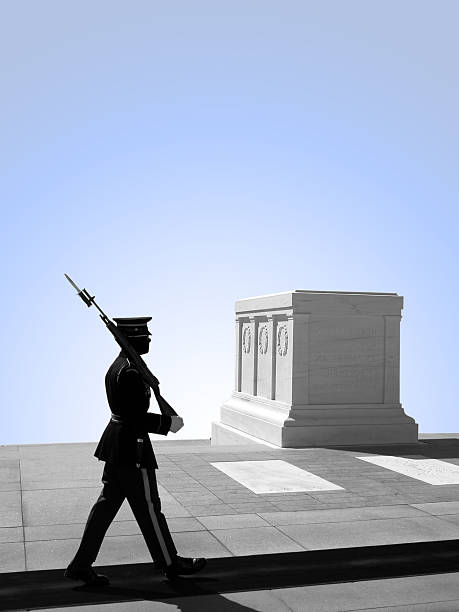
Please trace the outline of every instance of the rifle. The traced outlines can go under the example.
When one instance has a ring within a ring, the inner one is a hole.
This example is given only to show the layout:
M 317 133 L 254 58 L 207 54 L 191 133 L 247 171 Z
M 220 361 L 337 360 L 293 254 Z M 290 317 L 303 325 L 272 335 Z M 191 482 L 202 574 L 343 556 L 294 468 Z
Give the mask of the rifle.
M 136 367 L 145 383 L 149 385 L 152 389 L 162 414 L 169 416 L 177 416 L 177 414 L 167 401 L 162 397 L 159 391 L 159 381 L 149 369 L 142 358 L 132 346 L 125 334 L 120 330 L 117 327 L 95 302 L 95 296 L 91 296 L 89 292 L 85 289 L 80 289 L 66 273 L 65 276 L 70 283 L 76 290 L 79 296 L 88 307 L 94 305 L 100 313 L 100 317 L 116 341 L 131 363 Z

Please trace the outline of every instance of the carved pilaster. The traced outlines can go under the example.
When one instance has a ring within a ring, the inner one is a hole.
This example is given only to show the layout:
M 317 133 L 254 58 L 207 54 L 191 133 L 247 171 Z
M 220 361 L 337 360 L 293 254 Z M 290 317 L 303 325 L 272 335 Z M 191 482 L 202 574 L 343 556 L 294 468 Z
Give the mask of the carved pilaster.
M 256 331 L 257 322 L 254 317 L 245 317 L 242 319 L 241 340 L 241 391 L 250 395 L 255 395 L 256 391 L 257 339 Z
M 258 352 L 259 354 L 258 345 L 259 317 L 250 317 L 250 322 L 252 331 L 253 343 L 253 349 L 252 353 L 253 357 L 253 366 L 252 389 L 252 395 L 257 395 L 257 384 L 258 362 Z
M 241 382 L 242 360 L 242 322 L 240 318 L 237 318 L 236 321 L 236 355 L 235 378 L 235 390 L 240 393 L 241 390 Z
M 269 364 L 270 378 L 269 395 L 269 399 L 275 399 L 276 377 L 276 336 L 277 320 L 275 316 L 269 316 L 268 319 L 267 324 L 270 341 L 269 347 Z
M 293 344 L 293 313 L 289 312 L 284 315 L 277 318 L 274 338 L 275 342 L 275 376 L 276 382 L 274 399 L 287 403 L 292 403 L 292 363 L 293 352 L 292 348 Z

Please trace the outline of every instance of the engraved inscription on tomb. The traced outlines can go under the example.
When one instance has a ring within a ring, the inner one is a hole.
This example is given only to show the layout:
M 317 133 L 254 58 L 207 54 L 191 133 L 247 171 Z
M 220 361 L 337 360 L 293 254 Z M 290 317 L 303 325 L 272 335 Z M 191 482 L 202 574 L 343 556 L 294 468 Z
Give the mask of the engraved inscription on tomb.
M 333 367 L 331 368 L 325 368 L 323 371 L 323 375 L 329 378 L 351 378 L 354 380 L 364 380 L 379 379 L 379 368 L 374 368 L 342 367 Z
M 343 362 L 347 363 L 351 362 L 362 363 L 374 363 L 378 362 L 382 363 L 382 356 L 377 354 L 361 353 L 335 353 L 331 354 L 316 352 L 311 354 L 310 359 L 310 364 L 327 364 L 331 362 L 335 363 L 339 363 Z
M 382 316 L 369 316 L 356 319 L 346 317 L 323 320 L 318 318 L 311 322 L 310 349 L 308 362 L 309 386 L 309 399 L 311 403 L 324 404 L 355 403 L 383 403 L 384 365 L 384 321 Z
M 381 336 L 382 330 L 377 326 L 372 327 L 370 326 L 366 327 L 350 322 L 330 322 L 328 319 L 325 326 L 322 321 L 317 320 L 312 322 L 315 329 L 315 335 L 319 338 L 324 337 L 324 338 L 333 336 L 342 340 L 351 340 L 357 338 Z

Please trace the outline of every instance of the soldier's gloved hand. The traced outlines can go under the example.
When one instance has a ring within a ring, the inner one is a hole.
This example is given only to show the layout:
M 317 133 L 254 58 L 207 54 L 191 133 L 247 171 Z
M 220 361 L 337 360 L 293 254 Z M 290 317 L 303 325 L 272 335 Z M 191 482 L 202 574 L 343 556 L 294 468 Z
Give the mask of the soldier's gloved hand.
M 171 416 L 172 422 L 170 429 L 171 432 L 175 433 L 181 429 L 184 425 L 184 423 L 182 417 L 176 416 Z

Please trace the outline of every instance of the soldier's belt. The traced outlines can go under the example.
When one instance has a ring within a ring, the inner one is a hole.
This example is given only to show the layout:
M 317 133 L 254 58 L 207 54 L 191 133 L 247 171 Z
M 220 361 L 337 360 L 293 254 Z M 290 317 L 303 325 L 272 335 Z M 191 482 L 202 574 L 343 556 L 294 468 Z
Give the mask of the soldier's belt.
M 122 424 L 126 424 L 127 422 L 127 421 L 116 415 L 115 416 L 112 412 L 111 417 L 111 422 Z
M 110 421 L 114 423 L 121 424 L 131 428 L 135 430 L 139 430 L 139 425 L 137 421 L 132 419 L 124 419 L 119 416 L 112 413 L 111 416 Z

